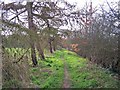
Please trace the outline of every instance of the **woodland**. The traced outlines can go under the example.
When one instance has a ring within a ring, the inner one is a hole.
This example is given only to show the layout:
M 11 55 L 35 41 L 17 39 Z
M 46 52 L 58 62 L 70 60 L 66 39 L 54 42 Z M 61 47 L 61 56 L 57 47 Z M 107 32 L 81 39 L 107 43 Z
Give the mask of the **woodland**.
M 28 2 L 24 0 L 19 0 L 19 2 L 12 2 L 10 3 L 0 2 L 1 13 L 0 22 L 1 23 L 0 36 L 2 39 L 2 47 L 1 45 L 2 53 L 2 89 L 13 88 L 116 88 L 120 88 L 120 58 L 119 60 L 120 52 L 120 42 L 119 44 L 120 38 L 120 13 L 119 6 L 118 2 L 111 3 L 106 1 L 105 5 L 99 5 L 99 8 L 93 7 L 92 1 L 88 2 L 80 9 L 78 9 L 76 3 L 70 4 L 67 0 L 43 1 L 38 2 L 36 1 L 32 2 Z M 109 7 L 106 11 L 105 7 Z M 66 27 L 68 28 L 61 28 Z

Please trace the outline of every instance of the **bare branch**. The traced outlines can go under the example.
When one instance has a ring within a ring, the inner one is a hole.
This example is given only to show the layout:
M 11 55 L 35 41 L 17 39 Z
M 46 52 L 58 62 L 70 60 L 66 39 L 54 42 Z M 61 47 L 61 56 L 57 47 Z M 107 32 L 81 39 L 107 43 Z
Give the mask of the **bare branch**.
M 17 17 L 19 16 L 17 15 L 19 15 L 26 11 L 26 9 L 24 10 L 23 11 L 19 13 L 15 16 L 8 21 L 10 21 Z

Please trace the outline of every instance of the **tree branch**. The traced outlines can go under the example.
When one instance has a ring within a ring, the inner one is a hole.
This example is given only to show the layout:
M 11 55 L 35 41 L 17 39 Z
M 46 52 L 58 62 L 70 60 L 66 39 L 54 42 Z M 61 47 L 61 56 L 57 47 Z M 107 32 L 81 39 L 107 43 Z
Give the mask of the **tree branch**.
M 19 16 L 17 15 L 19 15 L 26 11 L 26 9 L 24 10 L 23 11 L 19 13 L 15 16 L 8 21 L 10 21 L 17 17 Z

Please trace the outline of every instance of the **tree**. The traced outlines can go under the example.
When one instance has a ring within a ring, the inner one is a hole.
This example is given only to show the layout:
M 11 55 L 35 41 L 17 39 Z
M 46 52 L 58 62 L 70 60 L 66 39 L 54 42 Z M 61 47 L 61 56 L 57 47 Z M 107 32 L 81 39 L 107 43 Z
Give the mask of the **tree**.
M 33 2 L 27 2 L 27 6 L 28 18 L 28 26 L 30 30 L 34 30 L 35 30 L 33 22 L 33 18 L 32 11 Z M 37 65 L 37 61 L 36 57 L 35 48 L 34 40 L 35 39 L 31 38 L 31 43 L 30 41 L 31 49 L 31 54 L 32 60 L 34 65 Z M 30 37 L 32 37 L 31 35 Z M 36 31 L 34 31 L 34 32 L 35 32 Z
M 28 34 L 30 38 L 29 44 L 30 42 L 31 48 L 31 56 L 33 64 L 33 65 L 37 65 L 36 51 L 35 49 L 36 47 L 38 51 L 41 58 L 41 59 L 45 59 L 44 53 L 44 49 L 41 47 L 43 47 L 42 42 L 38 41 L 42 39 L 43 38 L 39 35 L 38 34 L 39 30 L 41 30 L 45 28 L 46 27 L 48 28 L 52 26 L 52 27 L 56 27 L 58 28 L 62 25 L 66 25 L 68 21 L 67 20 L 69 16 L 70 14 L 71 16 L 72 10 L 75 6 L 68 3 L 64 1 L 60 2 L 65 4 L 65 8 L 59 7 L 57 3 L 61 1 L 58 1 L 54 2 L 27 2 L 24 4 L 21 2 L 18 3 L 14 2 L 6 4 L 4 4 L 4 1 L 1 5 L 3 6 L 4 14 L 3 24 L 4 22 L 6 26 L 3 27 L 6 29 L 6 30 L 8 29 L 4 27 L 7 27 L 8 25 L 16 29 L 15 31 L 18 31 L 25 32 L 27 36 Z M 54 44 L 54 50 L 55 50 L 56 42 L 57 40 L 51 40 L 51 35 L 49 39 L 50 48 L 51 48 L 53 47 L 52 44 Z M 66 10 L 71 10 L 71 13 L 70 11 L 69 15 L 66 13 Z M 11 31 L 12 33 L 14 32 L 12 31 Z M 38 38 L 41 37 L 41 39 Z M 51 50 L 52 53 L 52 48 Z M 26 22 L 27 20 L 27 24 Z M 52 42 L 54 41 L 54 43 Z

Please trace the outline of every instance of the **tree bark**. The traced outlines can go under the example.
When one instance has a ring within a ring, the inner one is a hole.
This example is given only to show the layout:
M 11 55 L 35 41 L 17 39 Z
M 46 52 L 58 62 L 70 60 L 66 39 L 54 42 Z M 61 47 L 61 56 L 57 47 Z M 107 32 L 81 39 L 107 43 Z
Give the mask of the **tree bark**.
M 27 2 L 27 6 L 28 18 L 28 26 L 30 30 L 34 30 L 33 18 L 32 12 L 32 8 L 33 2 Z M 37 65 L 37 62 L 35 48 L 35 43 L 32 37 L 32 35 L 30 35 L 31 43 L 30 41 L 31 49 L 31 56 L 33 64 L 33 65 Z M 36 31 L 34 31 L 34 32 L 35 32 Z
M 52 47 L 52 43 L 50 39 L 49 41 L 49 45 L 50 53 L 53 53 Z
M 56 50 L 56 48 L 54 44 L 53 49 L 55 52 Z
M 56 41 L 54 39 L 53 44 L 53 50 L 56 51 Z
M 39 53 L 40 58 L 43 60 L 45 59 L 44 53 L 39 43 L 37 45 L 37 49 Z

